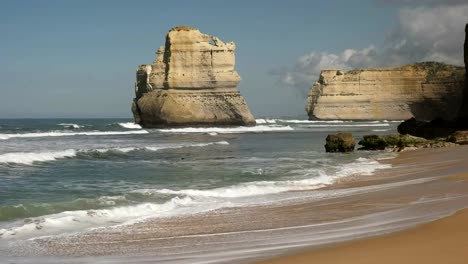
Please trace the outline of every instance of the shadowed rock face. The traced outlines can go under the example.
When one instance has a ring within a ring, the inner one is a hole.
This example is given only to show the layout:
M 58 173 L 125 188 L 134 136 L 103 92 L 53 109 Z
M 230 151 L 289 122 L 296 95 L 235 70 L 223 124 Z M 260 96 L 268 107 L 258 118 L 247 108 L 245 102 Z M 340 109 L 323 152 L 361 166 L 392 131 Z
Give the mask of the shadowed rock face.
M 464 69 L 460 67 L 434 62 L 427 62 L 390 68 L 362 69 L 345 72 L 338 70 L 325 70 L 321 72 L 319 81 L 314 84 L 309 93 L 306 110 L 310 119 L 325 119 L 374 120 L 401 120 L 415 117 L 419 120 L 431 120 L 437 117 L 443 117 L 449 119 L 455 119 L 460 106 L 464 80 Z
M 240 77 L 234 67 L 235 63 L 235 46 L 233 42 L 224 43 L 216 37 L 204 34 L 197 29 L 182 26 L 171 29 L 167 34 L 165 46 L 161 46 L 158 50 L 153 64 L 137 66 L 135 90 L 136 96 L 132 106 L 135 122 L 145 127 L 182 126 L 237 125 L 255 125 L 255 120 L 243 98 L 236 87 L 240 81 Z
M 468 24 L 466 24 L 465 31 L 464 53 L 465 72 L 466 72 L 465 86 L 463 96 L 463 102 L 458 115 L 459 119 L 459 122 L 463 122 L 465 123 L 465 127 L 468 127 L 468 116 Z
M 443 118 L 437 118 L 429 122 L 420 121 L 413 118 L 408 120 L 407 120 L 398 126 L 398 132 L 402 134 L 408 134 L 421 137 L 428 138 L 446 137 L 457 131 L 468 129 L 468 24 L 466 24 L 465 29 L 464 57 L 465 69 L 464 91 L 460 97 L 462 97 L 461 102 L 461 106 L 455 119 L 452 119 L 448 117 Z M 458 144 L 464 140 L 460 139 L 461 135 L 466 135 L 466 131 L 464 131 L 459 134 L 455 134 L 451 136 Z M 453 95 L 455 98 L 457 95 Z

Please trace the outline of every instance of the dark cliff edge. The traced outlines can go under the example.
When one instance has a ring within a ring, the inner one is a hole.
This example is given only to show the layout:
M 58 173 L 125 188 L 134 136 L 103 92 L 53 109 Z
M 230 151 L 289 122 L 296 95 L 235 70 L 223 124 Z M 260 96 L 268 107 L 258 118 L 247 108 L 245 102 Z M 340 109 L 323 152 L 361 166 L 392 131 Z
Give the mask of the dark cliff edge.
M 468 58 L 468 22 L 465 27 L 465 39 L 463 53 L 464 53 L 465 75 L 465 79 L 464 86 L 462 103 L 456 118 L 453 120 L 447 120 L 443 118 L 438 118 L 429 122 L 419 121 L 413 118 L 407 120 L 398 126 L 398 132 L 401 134 L 409 134 L 415 136 L 427 138 L 447 137 L 456 131 L 468 129 Z

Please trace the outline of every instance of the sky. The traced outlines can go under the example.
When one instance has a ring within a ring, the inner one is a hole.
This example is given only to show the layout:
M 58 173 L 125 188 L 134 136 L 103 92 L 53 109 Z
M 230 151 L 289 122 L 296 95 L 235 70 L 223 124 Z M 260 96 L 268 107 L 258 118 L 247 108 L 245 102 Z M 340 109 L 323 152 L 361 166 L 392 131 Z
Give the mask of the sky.
M 135 72 L 137 65 L 151 63 L 159 46 L 163 45 L 167 31 L 174 26 L 185 25 L 198 28 L 204 33 L 216 36 L 222 40 L 236 42 L 236 68 L 242 79 L 238 88 L 256 117 L 305 117 L 306 93 L 317 79 L 322 69 L 339 68 L 345 70 L 356 68 L 393 66 L 423 61 L 438 61 L 459 65 L 463 65 L 462 50 L 465 25 L 468 21 L 468 2 L 464 0 L 422 0 L 418 1 L 402 0 L 331 0 L 327 1 L 295 0 L 280 1 L 250 0 L 223 1 L 219 0 L 137 1 L 99 0 L 51 1 L 0 0 L 0 118 L 91 118 L 132 117 L 130 107 L 134 92 Z

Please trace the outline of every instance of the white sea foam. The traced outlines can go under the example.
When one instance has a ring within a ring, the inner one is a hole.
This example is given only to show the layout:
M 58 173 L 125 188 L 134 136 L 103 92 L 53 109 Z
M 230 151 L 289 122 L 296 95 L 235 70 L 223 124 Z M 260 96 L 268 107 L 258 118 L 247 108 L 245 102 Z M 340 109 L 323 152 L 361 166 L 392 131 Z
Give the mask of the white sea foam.
M 315 128 L 320 127 L 388 127 L 391 125 L 387 123 L 373 123 L 369 122 L 371 123 L 364 123 L 346 124 L 316 124 L 304 126 L 305 127 Z
M 84 127 L 84 125 L 80 125 L 72 123 L 60 123 L 56 125 L 67 127 L 65 128 L 68 128 L 79 129 Z
M 265 199 L 253 199 L 252 196 L 265 195 L 291 191 L 316 189 L 333 183 L 336 179 L 357 173 L 364 174 L 369 174 L 380 168 L 386 168 L 391 165 L 381 164 L 372 159 L 360 158 L 353 162 L 345 165 L 335 174 L 328 175 L 321 171 L 310 173 L 305 170 L 301 172 L 306 176 L 310 174 L 315 176 L 310 178 L 294 180 L 274 181 L 258 181 L 245 183 L 224 187 L 204 190 L 192 189 L 173 190 L 169 189 L 143 189 L 131 191 L 135 193 L 140 193 L 146 195 L 159 194 L 176 195 L 170 200 L 163 203 L 145 203 L 128 206 L 123 206 L 106 209 L 69 211 L 33 218 L 27 224 L 22 220 L 7 225 L 0 228 L 0 239 L 29 239 L 37 237 L 89 230 L 97 227 L 116 226 L 130 224 L 150 218 L 157 217 L 163 217 L 204 212 L 225 207 L 240 206 L 265 201 Z M 125 200 L 124 196 L 103 196 L 97 199 L 105 205 L 115 205 L 115 201 Z M 343 196 L 348 192 L 352 194 L 351 189 L 343 190 Z M 326 193 L 316 197 L 327 197 Z M 340 191 L 331 193 L 338 196 Z M 266 199 L 270 202 L 275 199 Z M 242 197 L 249 197 L 248 200 Z
M 137 130 L 135 131 L 98 131 L 76 132 L 62 132 L 58 131 L 44 132 L 29 133 L 9 134 L 0 134 L 0 140 L 6 140 L 12 138 L 25 138 L 48 137 L 53 137 L 76 136 L 96 136 L 117 135 L 140 134 L 146 134 L 150 132 L 143 130 Z
M 310 190 L 319 188 L 332 183 L 332 178 L 326 175 L 322 175 L 314 178 L 292 181 L 294 180 L 286 181 L 263 181 L 244 183 L 232 186 L 220 188 L 204 190 L 191 189 L 177 190 L 166 189 L 154 190 L 140 190 L 139 192 L 144 194 L 159 193 L 164 194 L 183 195 L 193 197 L 205 197 L 232 198 L 253 196 L 278 193 L 295 190 Z
M 193 203 L 193 199 L 189 197 L 180 198 L 176 197 L 162 204 L 152 203 L 145 203 L 129 206 L 116 207 L 108 209 L 90 210 L 65 211 L 60 213 L 34 218 L 28 223 L 21 221 L 0 229 L 0 239 L 12 239 L 10 238 L 22 239 L 47 235 L 59 234 L 67 232 L 78 231 L 83 231 L 89 228 L 108 226 L 119 224 L 133 223 L 148 217 L 159 217 L 170 216 L 176 214 L 189 213 L 194 210 L 189 206 Z
M 248 182 L 226 187 L 202 190 L 194 189 L 184 189 L 180 190 L 164 189 L 147 189 L 135 190 L 135 192 L 147 195 L 158 193 L 162 194 L 183 195 L 193 197 L 203 197 L 232 198 L 253 196 L 278 193 L 290 191 L 311 190 L 320 188 L 332 184 L 337 179 L 355 174 L 370 175 L 378 169 L 391 168 L 390 164 L 382 164 L 374 160 L 364 158 L 360 158 L 351 163 L 343 165 L 335 174 L 329 175 L 320 170 L 314 169 L 297 170 L 296 173 L 306 176 L 314 175 L 313 177 L 304 179 L 280 181 L 262 181 Z
M 0 163 L 11 163 L 31 165 L 35 162 L 40 162 L 51 161 L 59 159 L 72 157 L 76 156 L 76 151 L 72 149 L 67 149 L 69 150 L 50 152 L 40 152 L 36 153 L 30 152 L 29 153 L 25 152 L 18 152 L 12 153 L 0 154 Z
M 194 127 L 186 128 L 160 129 L 158 131 L 165 133 L 217 133 L 221 134 L 242 133 L 250 133 L 248 132 L 257 133 L 265 132 L 286 131 L 290 131 L 295 130 L 289 126 L 273 126 L 259 125 L 261 126 L 245 127 L 232 127 L 222 128 L 218 127 L 198 128 L 192 128 Z
M 371 131 L 376 132 L 385 132 L 391 130 L 389 129 L 374 129 Z
M 143 128 L 139 125 L 132 122 L 122 122 L 124 123 L 119 123 L 117 124 L 124 128 L 131 129 L 139 129 Z
M 256 119 L 256 123 L 259 124 L 274 124 L 278 121 L 275 119 Z
M 229 145 L 228 141 L 217 141 L 219 142 L 195 143 L 166 144 L 154 146 L 134 147 L 103 148 L 95 149 L 81 150 L 69 149 L 61 151 L 32 152 L 16 152 L 10 153 L 0 154 L 0 163 L 15 164 L 20 164 L 31 165 L 35 162 L 41 162 L 52 161 L 65 158 L 71 158 L 81 154 L 91 153 L 95 151 L 102 153 L 113 152 L 119 152 L 126 153 L 134 151 L 142 150 L 151 151 L 157 151 L 167 149 L 175 149 L 187 147 L 203 147 L 213 145 Z
M 353 121 L 335 120 L 294 120 L 282 119 L 277 121 L 287 123 L 308 124 L 311 123 L 311 124 L 320 123 L 328 123 L 332 124 L 339 123 L 351 122 Z

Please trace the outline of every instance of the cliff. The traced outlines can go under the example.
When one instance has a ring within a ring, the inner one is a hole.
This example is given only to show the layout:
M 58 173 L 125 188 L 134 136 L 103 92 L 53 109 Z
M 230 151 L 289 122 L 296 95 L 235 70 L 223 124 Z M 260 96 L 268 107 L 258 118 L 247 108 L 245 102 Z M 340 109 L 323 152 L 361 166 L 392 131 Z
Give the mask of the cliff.
M 464 128 L 468 126 L 468 74 L 468 22 L 465 27 L 465 36 L 464 49 L 464 53 L 465 73 L 466 73 L 465 78 L 465 86 L 463 94 L 463 101 L 458 116 L 459 122 L 463 123 L 465 124 Z
M 442 115 L 445 118 L 455 118 L 461 103 L 464 79 L 464 68 L 435 62 L 426 62 L 398 67 L 388 68 L 362 69 L 345 72 L 338 70 L 322 70 L 319 80 L 313 86 L 308 95 L 308 103 L 306 109 L 310 119 L 383 120 L 401 120 L 413 117 L 424 120 L 430 120 Z
M 243 98 L 236 87 L 240 81 L 240 77 L 234 67 L 235 63 L 235 42 L 224 43 L 216 37 L 204 34 L 197 29 L 181 26 L 172 29 L 167 33 L 165 45 L 157 50 L 155 59 L 151 65 L 147 64 L 138 66 L 136 74 L 135 92 L 136 96 L 132 106 L 135 122 L 145 127 L 180 126 L 237 125 L 255 125 L 255 120 Z

